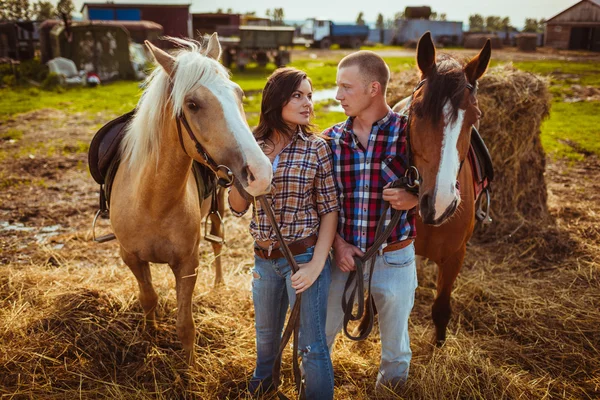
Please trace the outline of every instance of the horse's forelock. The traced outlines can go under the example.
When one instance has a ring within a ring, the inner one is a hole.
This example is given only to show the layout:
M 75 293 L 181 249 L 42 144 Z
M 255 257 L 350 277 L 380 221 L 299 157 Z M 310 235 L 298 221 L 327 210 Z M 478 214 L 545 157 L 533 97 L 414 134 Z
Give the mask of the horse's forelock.
M 206 56 L 206 45 L 194 40 L 167 37 L 166 39 L 176 44 L 180 48 L 174 53 L 175 61 L 174 75 L 171 79 L 161 67 L 157 67 L 144 82 L 144 91 L 138 103 L 137 110 L 124 138 L 122 146 L 124 158 L 130 167 L 136 166 L 149 161 L 149 158 L 156 158 L 156 150 L 160 142 L 160 133 L 163 129 L 165 120 L 169 115 L 164 114 L 170 100 L 174 116 L 181 112 L 186 95 L 202 85 L 209 85 L 217 82 L 226 84 L 230 82 L 228 71 L 217 61 Z
M 448 55 L 442 55 L 436 65 L 436 67 L 427 78 L 424 96 L 414 102 L 413 109 L 417 116 L 423 118 L 431 118 L 433 124 L 437 124 L 443 117 L 443 113 L 444 107 L 449 100 L 451 104 L 453 112 L 448 122 L 452 122 L 456 120 L 461 100 L 467 84 L 463 69 L 463 65 Z

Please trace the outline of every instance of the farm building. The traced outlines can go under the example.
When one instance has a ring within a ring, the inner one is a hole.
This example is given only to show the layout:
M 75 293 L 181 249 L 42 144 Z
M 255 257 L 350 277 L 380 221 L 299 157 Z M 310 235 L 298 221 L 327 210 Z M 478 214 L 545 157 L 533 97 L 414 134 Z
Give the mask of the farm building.
M 418 40 L 425 32 L 430 31 L 433 39 L 436 44 L 449 45 L 461 45 L 463 38 L 463 29 L 462 22 L 429 20 L 427 19 L 398 19 L 396 22 L 396 33 L 394 38 L 394 42 L 399 44 Z
M 132 42 L 143 44 L 146 39 L 159 46 L 164 42 L 157 39 L 163 34 L 163 27 L 159 24 L 149 21 L 110 21 L 97 21 L 75 22 L 72 25 L 105 25 L 125 28 Z M 45 63 L 56 56 L 58 56 L 53 54 L 50 37 L 51 30 L 57 25 L 61 25 L 64 23 L 59 20 L 46 20 L 39 25 L 40 36 L 41 60 Z
M 192 19 L 189 10 L 190 4 L 153 3 L 139 4 L 91 3 L 87 2 L 83 4 L 81 11 L 85 20 L 104 20 L 139 21 L 143 20 L 152 21 L 162 25 L 164 31 L 164 35 L 176 37 L 192 37 Z
M 194 13 L 192 16 L 192 26 L 194 35 L 200 35 L 211 34 L 216 31 L 221 36 L 235 36 L 239 35 L 240 18 L 240 14 L 212 13 Z
M 561 49 L 584 50 L 600 51 L 600 0 L 582 0 L 574 5 L 548 20 L 546 24 L 545 46 Z

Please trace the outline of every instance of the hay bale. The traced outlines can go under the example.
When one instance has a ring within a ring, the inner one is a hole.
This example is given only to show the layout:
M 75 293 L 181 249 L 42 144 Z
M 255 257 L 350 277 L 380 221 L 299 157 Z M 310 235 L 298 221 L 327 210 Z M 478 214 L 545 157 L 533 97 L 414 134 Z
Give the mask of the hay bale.
M 531 52 L 536 51 L 538 38 L 537 34 L 533 33 L 523 33 L 516 35 L 517 48 L 521 51 L 527 52 Z
M 480 131 L 487 145 L 493 160 L 495 171 L 495 180 L 492 185 L 491 204 L 491 216 L 494 221 L 491 225 L 477 228 L 476 235 L 484 239 L 492 239 L 510 234 L 517 230 L 524 234 L 540 226 L 550 222 L 547 206 L 547 194 L 544 176 L 545 168 L 545 156 L 540 139 L 541 120 L 549 114 L 551 98 L 546 80 L 536 75 L 520 71 L 508 64 L 490 69 L 480 81 L 478 89 L 478 101 L 484 116 L 481 121 Z M 393 75 L 389 87 L 387 102 L 393 106 L 400 100 L 410 94 L 418 80 L 417 70 L 410 70 Z
M 503 47 L 501 38 L 494 34 L 470 34 L 467 36 L 465 36 L 464 43 L 464 47 L 470 49 L 481 49 L 485 44 L 488 38 L 491 42 L 492 49 L 500 49 Z

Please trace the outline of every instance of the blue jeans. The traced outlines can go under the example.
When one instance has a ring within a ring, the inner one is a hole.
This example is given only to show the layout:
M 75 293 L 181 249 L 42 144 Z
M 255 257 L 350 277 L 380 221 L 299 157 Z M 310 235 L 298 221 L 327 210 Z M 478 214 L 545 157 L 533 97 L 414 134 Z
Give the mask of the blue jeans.
M 250 387 L 250 391 L 254 393 L 257 387 L 261 385 L 263 390 L 270 385 L 273 365 L 279 349 L 288 305 L 293 306 L 296 297 L 295 290 L 291 286 L 291 268 L 285 258 L 269 260 L 255 256 L 252 291 L 255 310 L 255 318 L 257 361 Z M 303 293 L 300 313 L 299 346 L 306 387 L 307 399 L 332 399 L 334 382 L 332 364 L 326 341 L 325 328 L 327 301 L 329 288 L 331 281 L 331 264 L 328 258 L 320 275 L 314 283 Z M 314 246 L 305 253 L 294 257 L 298 264 L 309 262 L 313 257 Z
M 408 319 L 414 303 L 414 298 L 417 282 L 414 243 L 402 249 L 377 255 L 372 280 L 372 294 L 379 316 L 380 337 L 382 346 L 380 366 L 376 385 L 395 385 L 407 380 L 412 353 L 410 347 L 408 328 Z M 332 279 L 328 302 L 326 330 L 328 345 L 331 350 L 336 336 L 342 328 L 343 323 L 342 298 L 345 284 L 349 274 L 341 271 L 334 264 L 331 275 Z M 366 289 L 370 270 L 365 267 L 363 279 Z M 350 286 L 348 293 L 354 288 Z

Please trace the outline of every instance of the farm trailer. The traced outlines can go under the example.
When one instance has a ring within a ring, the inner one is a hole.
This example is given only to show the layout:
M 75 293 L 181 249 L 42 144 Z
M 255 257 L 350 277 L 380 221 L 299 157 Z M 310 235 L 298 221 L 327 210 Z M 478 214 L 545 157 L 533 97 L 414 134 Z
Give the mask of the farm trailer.
M 256 61 L 259 66 L 264 66 L 270 61 L 274 62 L 278 67 L 287 65 L 291 60 L 290 55 L 290 51 L 294 43 L 294 34 L 295 28 L 291 27 L 243 26 L 239 26 L 239 37 L 221 37 L 219 38 L 223 51 L 223 64 L 230 69 L 232 63 L 235 63 L 239 70 L 243 70 L 249 62 Z

